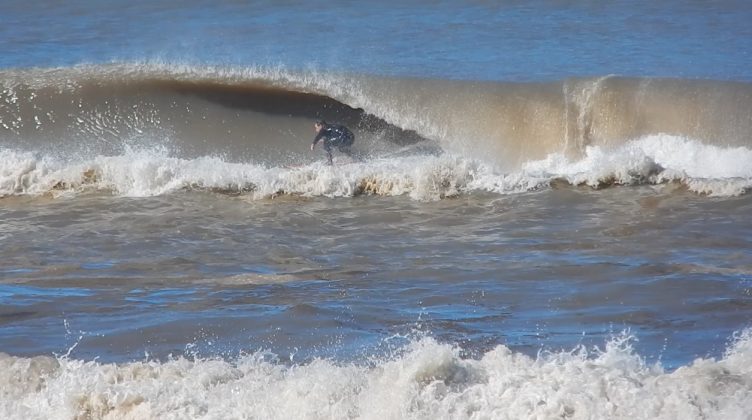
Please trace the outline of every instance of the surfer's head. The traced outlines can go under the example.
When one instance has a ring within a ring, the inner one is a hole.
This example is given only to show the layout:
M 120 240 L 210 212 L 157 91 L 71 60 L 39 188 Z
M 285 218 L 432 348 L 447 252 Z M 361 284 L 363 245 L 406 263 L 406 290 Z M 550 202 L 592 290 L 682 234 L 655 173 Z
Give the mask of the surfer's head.
M 316 132 L 318 132 L 323 128 L 327 126 L 327 125 L 326 121 L 319 119 L 321 120 L 317 120 L 314 124 L 314 128 Z

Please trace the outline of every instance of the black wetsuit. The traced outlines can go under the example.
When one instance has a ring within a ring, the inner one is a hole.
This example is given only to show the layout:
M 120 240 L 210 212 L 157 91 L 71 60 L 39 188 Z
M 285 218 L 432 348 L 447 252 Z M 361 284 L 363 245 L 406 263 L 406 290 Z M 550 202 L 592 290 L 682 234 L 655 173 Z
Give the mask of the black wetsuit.
M 329 163 L 332 164 L 332 148 L 336 147 L 339 151 L 348 155 L 349 157 L 351 154 L 351 147 L 354 142 L 354 135 L 348 128 L 340 125 L 332 124 L 328 124 L 323 126 L 314 139 L 313 142 L 314 147 L 319 141 L 323 141 L 323 146 L 327 153 Z

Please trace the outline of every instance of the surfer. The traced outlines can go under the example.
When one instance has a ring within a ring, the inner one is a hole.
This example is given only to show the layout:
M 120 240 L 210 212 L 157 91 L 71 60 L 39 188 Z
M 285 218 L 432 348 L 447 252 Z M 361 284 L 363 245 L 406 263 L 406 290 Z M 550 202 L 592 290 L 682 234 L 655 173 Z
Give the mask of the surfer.
M 332 154 L 332 148 L 336 148 L 347 156 L 352 157 L 351 147 L 354 141 L 354 135 L 347 127 L 335 124 L 329 124 L 323 120 L 317 120 L 314 124 L 316 135 L 310 147 L 312 152 L 319 141 L 323 141 L 323 146 L 326 151 L 329 165 L 333 165 Z

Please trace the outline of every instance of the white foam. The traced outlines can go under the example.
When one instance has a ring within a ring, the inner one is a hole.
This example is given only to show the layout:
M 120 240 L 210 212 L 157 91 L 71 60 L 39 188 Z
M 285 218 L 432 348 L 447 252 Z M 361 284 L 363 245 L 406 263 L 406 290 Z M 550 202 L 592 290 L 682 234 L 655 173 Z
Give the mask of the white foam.
M 451 157 L 419 156 L 391 159 L 378 159 L 361 163 L 353 163 L 328 167 L 319 162 L 295 168 L 271 167 L 255 164 L 229 163 L 217 157 L 205 157 L 194 159 L 181 159 L 172 157 L 163 149 L 129 150 L 121 156 L 102 156 L 78 162 L 63 161 L 26 152 L 0 151 L 0 195 L 26 195 L 73 193 L 91 190 L 103 190 L 124 196 L 154 196 L 192 188 L 223 190 L 230 192 L 249 192 L 251 198 L 267 198 L 281 193 L 308 196 L 342 197 L 366 193 L 389 195 L 407 194 L 416 199 L 429 200 L 455 195 L 467 190 L 481 166 L 470 161 Z
M 427 338 L 412 341 L 400 354 L 363 365 L 322 360 L 291 366 L 278 362 L 273 355 L 258 352 L 233 361 L 173 359 L 165 362 L 149 361 L 118 364 L 105 364 L 60 358 L 18 358 L 0 354 L 0 377 L 1 381 L 0 416 L 7 419 L 68 418 L 117 419 L 241 418 L 286 419 L 413 419 L 458 418 L 528 419 L 555 418 L 590 419 L 746 419 L 752 410 L 752 334 L 748 331 L 740 334 L 721 360 L 699 359 L 674 371 L 665 371 L 659 364 L 651 365 L 633 351 L 631 336 L 614 337 L 603 349 L 578 348 L 567 352 L 542 353 L 534 359 L 500 345 L 477 360 L 460 358 L 458 348 Z
M 728 148 L 706 145 L 698 141 L 677 136 L 661 134 L 648 136 L 629 142 L 619 148 L 588 147 L 582 160 L 571 161 L 559 154 L 552 154 L 542 161 L 527 162 L 522 171 L 528 176 L 543 178 L 562 178 L 575 185 L 588 185 L 594 187 L 613 184 L 627 185 L 649 183 L 681 182 L 692 191 L 713 196 L 733 196 L 742 194 L 752 187 L 752 150 L 743 147 Z
M 76 161 L 58 159 L 45 155 L 0 149 L 0 195 L 67 194 L 101 189 L 121 196 L 150 196 L 166 194 L 185 189 L 205 189 L 241 193 L 255 199 L 272 197 L 282 193 L 306 196 L 347 197 L 361 194 L 406 195 L 418 200 L 434 200 L 475 191 L 484 191 L 507 194 L 545 188 L 553 179 L 563 179 L 574 185 L 604 186 L 680 182 L 692 191 L 713 196 L 733 196 L 743 194 L 752 187 L 752 150 L 744 148 L 725 149 L 674 136 L 654 135 L 633 141 L 615 149 L 589 147 L 581 160 L 570 160 L 559 154 L 552 154 L 543 160 L 526 163 L 520 171 L 507 173 L 481 161 L 446 154 L 439 156 L 421 155 L 371 159 L 363 162 L 347 163 L 328 167 L 319 162 L 293 168 L 269 166 L 250 163 L 229 163 L 218 157 L 183 159 L 172 157 L 166 148 L 132 148 L 117 156 L 102 156 Z

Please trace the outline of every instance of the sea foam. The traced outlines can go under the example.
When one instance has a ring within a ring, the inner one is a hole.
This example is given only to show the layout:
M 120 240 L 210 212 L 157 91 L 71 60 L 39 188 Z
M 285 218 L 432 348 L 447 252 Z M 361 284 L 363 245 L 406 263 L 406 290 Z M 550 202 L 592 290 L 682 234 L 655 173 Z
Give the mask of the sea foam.
M 131 148 L 116 156 L 98 156 L 86 159 L 57 159 L 53 156 L 5 149 L 0 150 L 0 195 L 74 194 L 90 191 L 106 191 L 119 196 L 154 196 L 186 190 L 205 190 L 260 199 L 286 194 L 314 197 L 348 197 L 366 194 L 392 196 L 406 195 L 418 200 L 433 200 L 479 191 L 507 194 L 547 188 L 554 180 L 597 188 L 620 185 L 679 183 L 691 191 L 712 196 L 733 196 L 744 194 L 752 185 L 752 150 L 744 148 L 724 148 L 706 145 L 698 141 L 669 135 L 650 135 L 614 148 L 589 146 L 581 159 L 566 158 L 563 154 L 552 154 L 543 160 L 526 162 L 519 170 L 507 172 L 493 164 L 447 153 L 440 155 L 411 155 L 395 157 L 374 157 L 360 161 L 340 161 L 332 167 L 317 162 L 295 166 L 228 162 L 220 157 L 210 156 L 188 159 L 173 157 L 166 148 Z
M 456 347 L 428 338 L 415 339 L 394 356 L 347 364 L 321 359 L 298 365 L 283 364 L 272 354 L 262 352 L 241 356 L 234 360 L 175 358 L 162 362 L 152 360 L 115 364 L 47 357 L 25 358 L 0 355 L 0 376 L 3 382 L 0 409 L 3 418 L 177 419 L 182 418 L 222 419 L 226 418 L 391 419 L 468 418 L 522 419 L 545 418 L 593 419 L 746 419 L 752 410 L 752 334 L 748 330 L 737 335 L 721 360 L 699 359 L 670 373 L 659 364 L 649 364 L 632 349 L 634 338 L 626 334 L 613 338 L 602 348 L 577 348 L 570 351 L 544 352 L 533 358 L 500 345 L 476 359 L 464 359 Z

